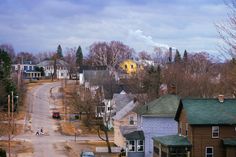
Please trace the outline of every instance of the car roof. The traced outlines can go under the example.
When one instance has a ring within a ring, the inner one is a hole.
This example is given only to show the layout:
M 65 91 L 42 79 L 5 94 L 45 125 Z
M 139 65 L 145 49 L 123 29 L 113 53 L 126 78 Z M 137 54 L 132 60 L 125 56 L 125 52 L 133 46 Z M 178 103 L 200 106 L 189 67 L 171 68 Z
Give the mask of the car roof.
M 94 153 L 90 151 L 85 151 L 81 153 L 84 155 L 94 155 Z

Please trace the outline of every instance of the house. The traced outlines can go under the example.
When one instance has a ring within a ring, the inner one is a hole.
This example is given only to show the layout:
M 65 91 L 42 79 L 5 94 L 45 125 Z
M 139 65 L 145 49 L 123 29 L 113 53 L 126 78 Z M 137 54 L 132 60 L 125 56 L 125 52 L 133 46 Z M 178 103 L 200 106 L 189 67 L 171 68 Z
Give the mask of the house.
M 141 107 L 137 110 L 138 118 L 138 127 L 144 132 L 145 140 L 145 157 L 152 157 L 153 155 L 153 142 L 152 138 L 156 136 L 159 137 L 159 136 L 163 136 L 177 134 L 178 130 L 178 124 L 174 119 L 179 103 L 179 97 L 173 94 L 168 94 L 152 101 Z
M 155 157 L 160 157 L 164 156 L 168 157 L 177 156 L 205 157 L 236 157 L 236 99 L 224 99 L 224 95 L 220 95 L 218 98 L 200 99 L 181 99 L 175 118 L 178 123 L 178 135 L 167 136 L 163 137 L 157 137 L 153 138 L 154 142 Z
M 82 85 L 89 82 L 91 85 L 91 83 L 94 84 L 98 85 L 99 84 L 105 80 L 103 79 L 108 79 L 109 77 L 109 72 L 107 66 L 81 66 L 79 69 L 79 75 L 80 85 Z
M 23 78 L 26 79 L 39 79 L 43 76 L 41 76 L 41 72 L 39 71 L 37 71 L 36 66 L 34 63 L 33 65 L 31 61 L 26 61 L 22 64 L 14 64 L 12 65 L 13 71 L 13 72 L 17 72 L 18 75 L 23 75 Z
M 56 60 L 56 77 L 59 79 L 69 79 L 69 76 L 67 68 L 68 67 L 68 63 L 64 62 L 66 61 L 60 60 Z M 46 60 L 41 62 L 36 66 L 41 67 L 43 67 L 45 75 L 45 77 L 52 77 L 52 76 L 54 72 L 54 61 L 52 60 Z
M 129 59 L 122 61 L 120 64 L 120 68 L 127 74 L 135 74 L 137 72 L 138 66 L 136 62 L 130 59 Z
M 144 136 L 143 131 L 137 128 L 137 113 L 133 111 L 138 107 L 138 103 L 136 99 L 135 98 L 132 100 L 119 111 L 113 116 L 114 137 L 114 143 L 118 146 L 126 150 L 127 156 L 132 157 L 144 157 Z

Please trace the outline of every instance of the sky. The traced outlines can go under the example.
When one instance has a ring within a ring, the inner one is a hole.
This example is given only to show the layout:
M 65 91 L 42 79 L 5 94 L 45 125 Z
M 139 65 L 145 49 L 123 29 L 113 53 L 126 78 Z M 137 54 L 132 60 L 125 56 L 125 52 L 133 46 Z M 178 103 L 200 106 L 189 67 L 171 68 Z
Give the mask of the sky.
M 104 41 L 108 42 L 114 40 L 120 41 L 134 49 L 137 52 L 144 50 L 152 53 L 155 46 L 162 47 L 176 47 L 181 53 L 186 49 L 190 52 L 195 52 L 204 51 L 215 54 L 219 51 L 219 46 L 222 42 L 216 30 L 215 24 L 220 22 L 227 17 L 227 8 L 222 0 L 0 0 L 0 44 L 7 43 L 12 44 L 16 52 L 24 51 L 33 53 L 51 51 L 55 51 L 59 43 L 64 51 L 69 48 L 81 46 L 84 52 L 87 52 L 90 45 L 95 42 Z

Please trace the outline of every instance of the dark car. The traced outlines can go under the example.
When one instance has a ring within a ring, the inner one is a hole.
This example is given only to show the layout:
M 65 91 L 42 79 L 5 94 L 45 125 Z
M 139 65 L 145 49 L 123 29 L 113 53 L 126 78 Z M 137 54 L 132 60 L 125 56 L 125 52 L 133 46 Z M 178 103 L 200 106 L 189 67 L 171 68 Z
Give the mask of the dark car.
M 56 119 L 60 119 L 61 117 L 60 116 L 60 112 L 58 112 L 54 111 L 52 114 L 52 118 Z
M 94 153 L 90 151 L 83 151 L 80 156 L 83 157 L 95 157 Z

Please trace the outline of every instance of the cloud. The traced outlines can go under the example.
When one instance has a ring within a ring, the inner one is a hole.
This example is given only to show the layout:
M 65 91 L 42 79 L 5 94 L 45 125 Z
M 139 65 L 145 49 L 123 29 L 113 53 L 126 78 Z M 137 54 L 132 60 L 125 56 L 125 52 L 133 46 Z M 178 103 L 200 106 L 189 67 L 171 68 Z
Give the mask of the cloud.
M 139 29 L 135 30 L 130 30 L 130 33 L 129 31 L 130 36 L 134 37 L 134 39 L 138 40 L 149 46 L 153 47 L 157 47 L 169 49 L 170 46 L 166 45 L 168 44 L 162 44 L 154 41 L 152 37 L 150 36 L 144 35 L 143 31 Z
M 215 46 L 218 40 L 216 31 L 213 24 L 218 17 L 222 18 L 225 14 L 224 5 L 216 0 L 209 1 L 201 0 L 196 1 L 192 0 L 174 0 L 170 1 L 162 0 L 152 0 L 148 1 L 144 0 L 108 0 L 42 0 L 38 1 L 34 0 L 3 0 L 0 4 L 0 44 L 5 42 L 12 43 L 17 51 L 28 51 L 35 52 L 49 50 L 56 50 L 57 45 L 61 43 L 63 48 L 68 47 L 72 47 L 80 45 L 85 48 L 97 41 L 105 41 L 118 40 L 123 42 L 138 51 L 144 50 L 149 51 L 153 51 L 153 46 L 164 47 L 177 47 L 181 52 L 185 49 L 191 51 L 200 50 L 216 50 Z

